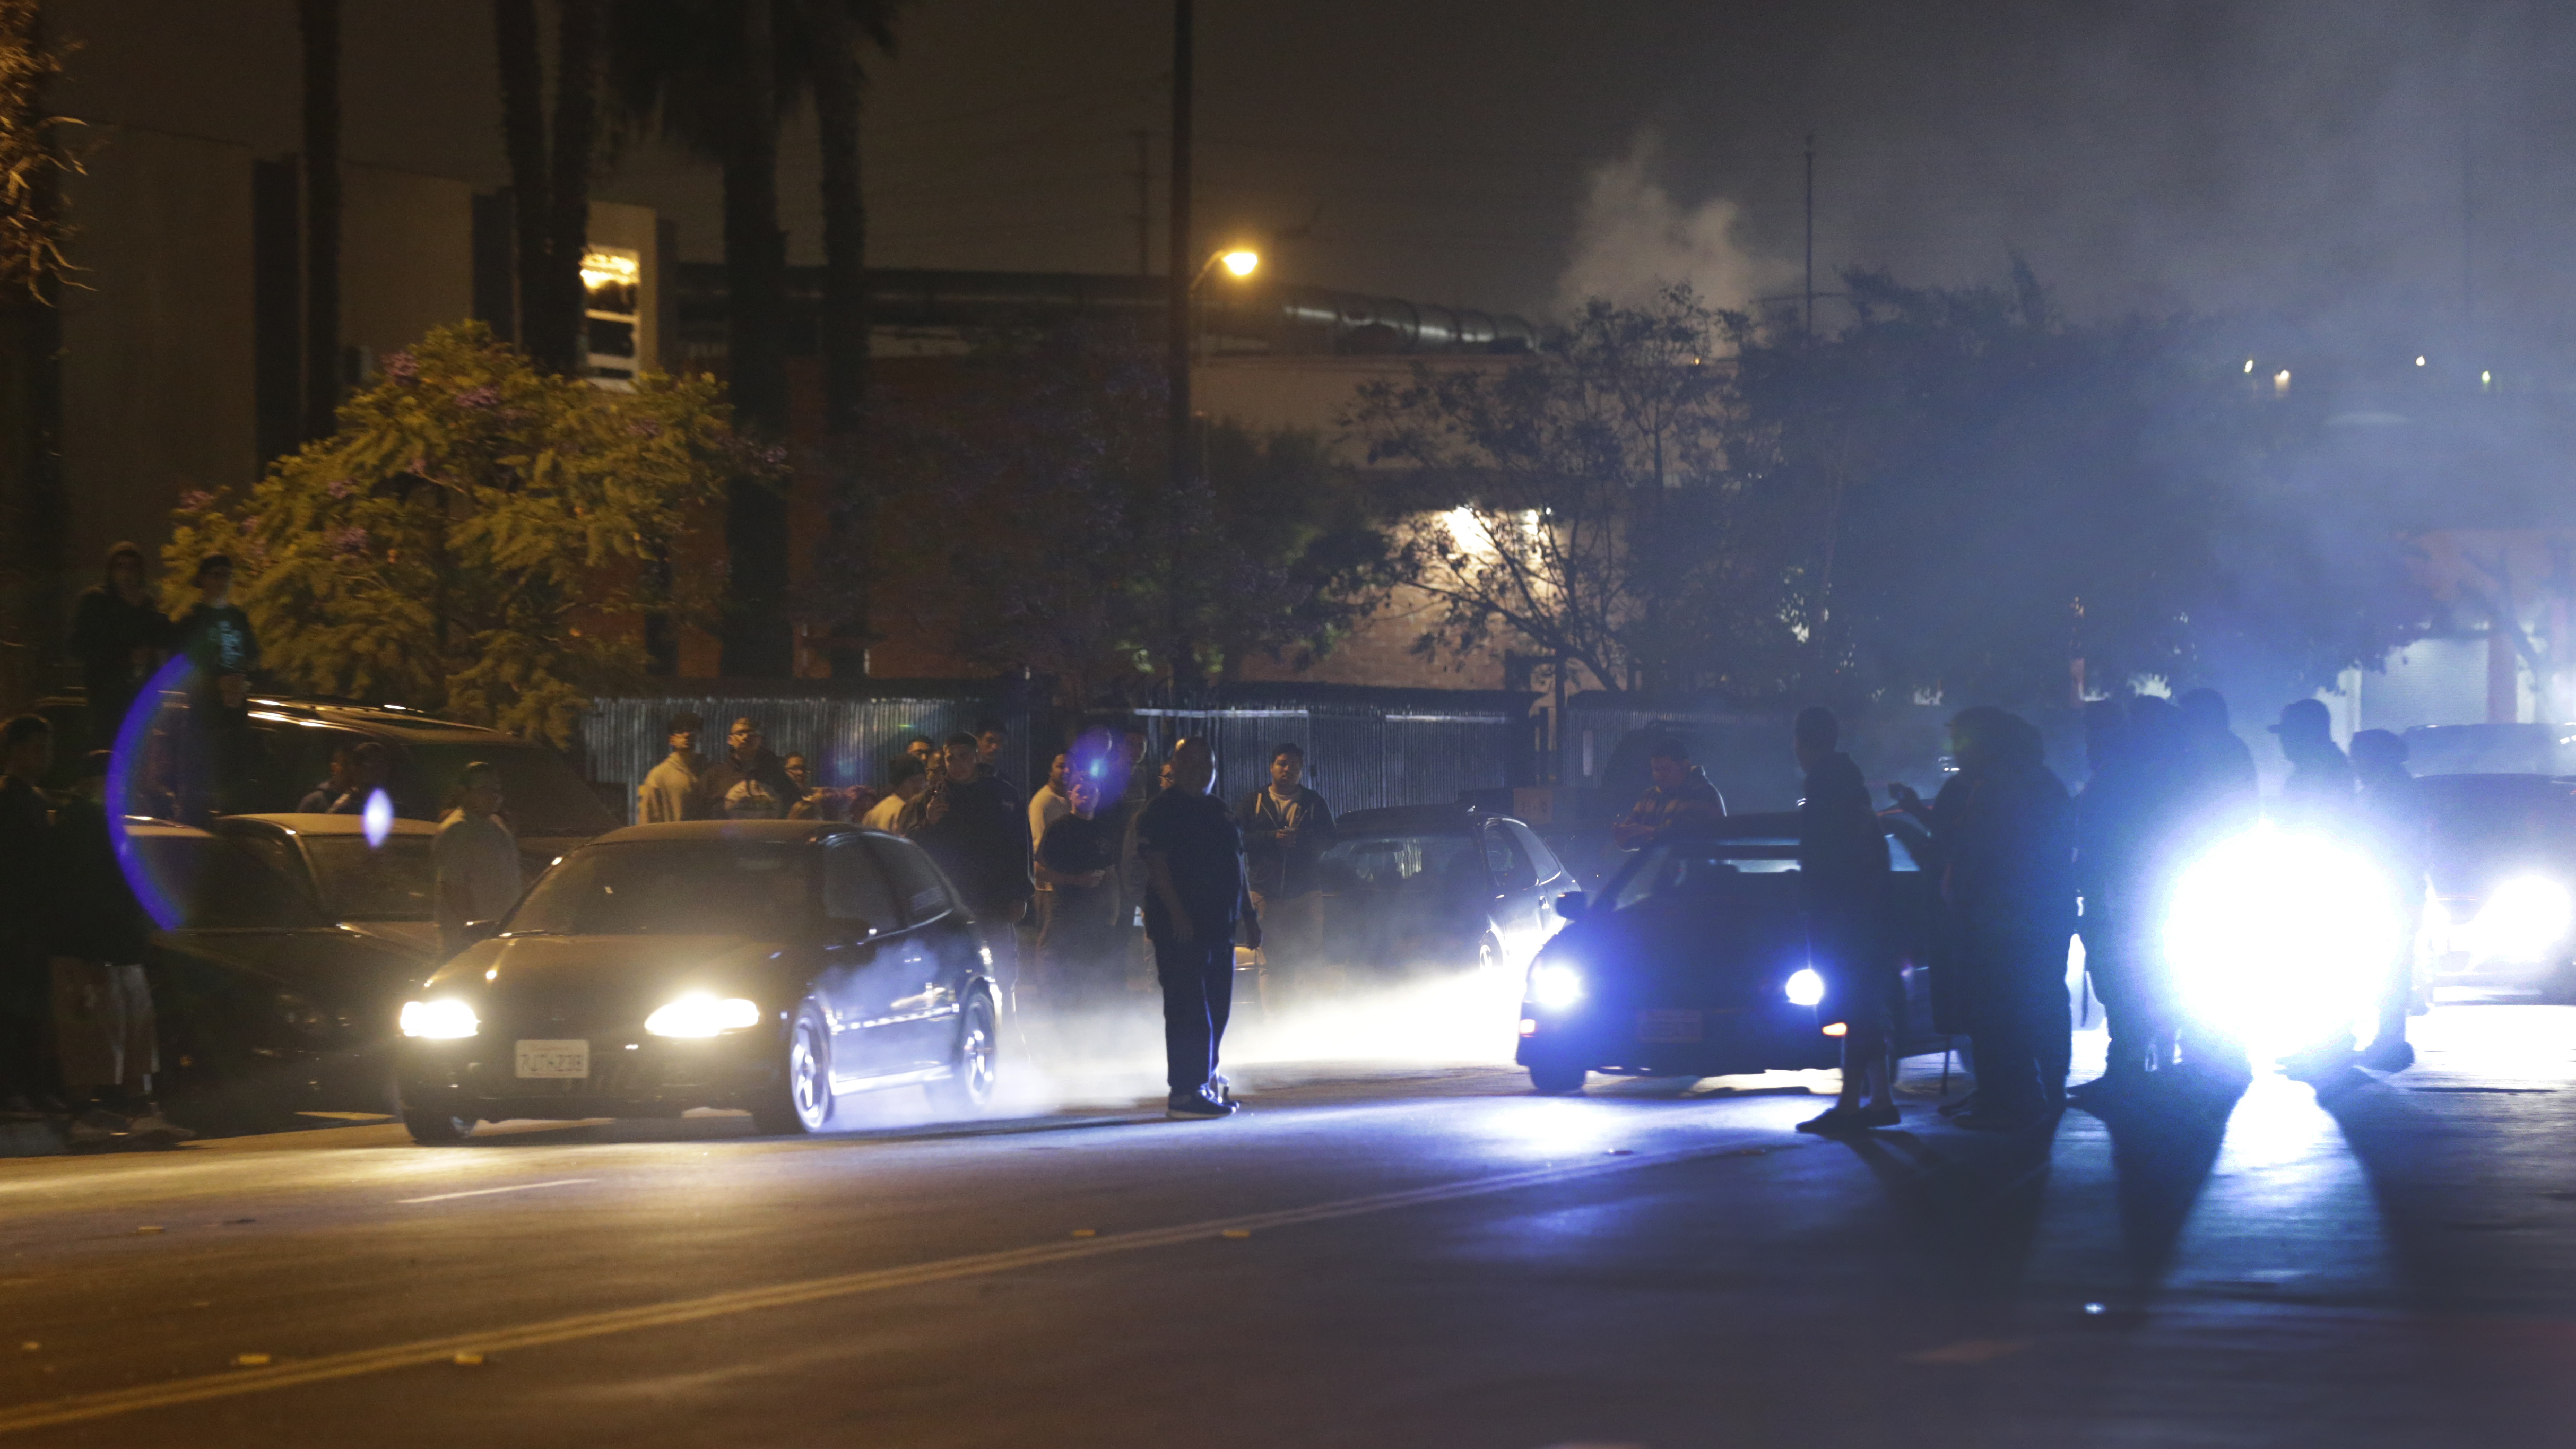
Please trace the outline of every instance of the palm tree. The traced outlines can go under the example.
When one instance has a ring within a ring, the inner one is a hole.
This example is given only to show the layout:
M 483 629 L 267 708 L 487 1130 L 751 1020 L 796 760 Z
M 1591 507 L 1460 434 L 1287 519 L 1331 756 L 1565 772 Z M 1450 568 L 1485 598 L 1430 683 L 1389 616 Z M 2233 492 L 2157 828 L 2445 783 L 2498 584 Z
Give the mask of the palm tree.
M 341 0 L 298 0 L 298 20 L 302 47 L 305 221 L 305 299 L 304 436 L 309 439 L 328 437 L 335 429 L 340 389 L 341 239 L 343 207 L 340 135 Z
M 0 0 L 0 700 L 19 701 L 37 691 L 51 641 L 60 639 L 68 509 L 59 463 L 59 297 L 71 265 L 63 250 L 68 233 L 62 219 L 58 182 L 76 163 L 62 144 L 56 127 L 69 119 L 50 114 L 46 93 L 62 66 L 45 41 L 41 0 Z
M 494 25 L 502 95 L 504 140 L 511 170 L 519 295 L 518 344 L 540 366 L 559 373 L 576 373 L 585 362 L 585 295 L 579 267 L 586 248 L 588 189 L 597 137 L 604 15 L 599 0 L 558 0 L 557 78 L 551 154 L 544 112 L 543 65 L 535 0 L 495 0 Z

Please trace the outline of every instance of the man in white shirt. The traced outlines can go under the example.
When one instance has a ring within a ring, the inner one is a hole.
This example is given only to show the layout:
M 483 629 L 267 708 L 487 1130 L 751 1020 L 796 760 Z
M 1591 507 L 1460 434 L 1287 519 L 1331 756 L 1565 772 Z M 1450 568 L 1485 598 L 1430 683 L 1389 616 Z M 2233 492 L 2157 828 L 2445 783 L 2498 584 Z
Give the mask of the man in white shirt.
M 638 824 L 673 822 L 704 817 L 703 778 L 706 763 L 696 751 L 703 720 L 695 712 L 683 712 L 672 717 L 666 734 L 670 753 L 650 770 L 638 793 Z
M 469 945 L 464 927 L 470 922 L 498 919 L 515 904 L 522 886 L 519 851 L 511 830 L 498 818 L 504 798 L 498 769 L 484 762 L 469 764 L 459 779 L 462 792 L 457 805 L 442 821 L 434 840 L 437 916 L 444 953 L 452 957 Z
M 917 756 L 907 753 L 893 757 L 886 794 L 862 816 L 859 822 L 865 828 L 896 834 L 903 809 L 923 793 L 928 783 L 927 771 Z

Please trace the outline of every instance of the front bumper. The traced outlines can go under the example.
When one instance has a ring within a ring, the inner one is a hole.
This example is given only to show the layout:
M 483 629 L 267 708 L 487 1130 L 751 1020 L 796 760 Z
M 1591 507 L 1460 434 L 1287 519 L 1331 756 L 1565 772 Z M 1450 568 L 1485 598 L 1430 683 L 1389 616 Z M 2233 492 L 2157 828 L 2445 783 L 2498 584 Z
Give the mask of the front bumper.
M 405 1039 L 398 1054 L 397 1082 L 403 1109 L 485 1119 L 675 1116 L 692 1108 L 747 1108 L 781 1090 L 785 1067 L 783 1037 L 768 1026 L 709 1038 L 664 1038 L 634 1031 L 582 1033 L 570 1030 L 519 1033 L 488 1027 L 475 1037 L 452 1040 Z M 574 1078 L 523 1078 L 517 1075 L 516 1044 L 522 1038 L 587 1040 L 589 1076 Z
M 1715 1076 L 1839 1066 L 1841 1039 L 1825 1035 L 1818 1009 L 1782 1003 L 1747 1007 L 1716 1008 L 1603 1001 L 1550 1010 L 1525 1001 L 1516 1060 L 1522 1066 L 1578 1067 L 1594 1072 L 1660 1076 Z

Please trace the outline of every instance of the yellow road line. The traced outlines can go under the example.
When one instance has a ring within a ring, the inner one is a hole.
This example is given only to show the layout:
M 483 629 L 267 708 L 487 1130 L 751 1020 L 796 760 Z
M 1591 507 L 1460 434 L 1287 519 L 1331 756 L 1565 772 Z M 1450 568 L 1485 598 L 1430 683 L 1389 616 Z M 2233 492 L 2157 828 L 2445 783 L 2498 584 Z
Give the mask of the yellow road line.
M 868 1270 L 645 1306 L 575 1315 L 515 1327 L 481 1331 L 37 1403 L 0 1411 L 0 1435 L 378 1373 L 418 1365 L 451 1362 L 458 1353 L 494 1354 L 845 1297 L 931 1284 L 1517 1190 L 1552 1182 L 1595 1177 L 1699 1158 L 1742 1154 L 1743 1148 L 1708 1147 L 1537 1169 L 1298 1208 L 1086 1239 L 1069 1240 L 900 1267 Z

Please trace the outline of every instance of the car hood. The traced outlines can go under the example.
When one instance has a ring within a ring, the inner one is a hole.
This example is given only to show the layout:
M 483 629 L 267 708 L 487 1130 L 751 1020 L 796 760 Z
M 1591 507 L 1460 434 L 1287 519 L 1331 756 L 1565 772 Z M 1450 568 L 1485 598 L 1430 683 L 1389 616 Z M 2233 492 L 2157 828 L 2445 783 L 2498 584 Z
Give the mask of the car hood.
M 1740 913 L 1696 908 L 1689 902 L 1647 902 L 1625 910 L 1590 913 L 1569 924 L 1542 948 L 1538 961 L 1573 965 L 1597 991 L 1716 1006 L 1740 1006 L 1759 999 L 1767 987 L 1804 964 L 1806 957 L 1803 924 L 1793 913 Z
M 420 954 L 345 928 L 287 930 L 180 930 L 154 933 L 153 942 L 161 952 L 268 985 L 335 1002 L 371 1002 L 409 992 L 429 971 L 428 961 Z
M 421 961 L 423 976 L 436 964 L 440 954 L 441 940 L 437 923 L 430 921 L 389 920 L 353 920 L 341 922 L 341 929 L 361 934 L 392 949 L 410 954 Z
M 693 989 L 729 993 L 758 991 L 783 974 L 787 952 L 780 943 L 733 936 L 542 936 L 497 938 L 474 945 L 439 970 L 428 988 L 497 1004 L 582 1002 L 655 1004 Z

